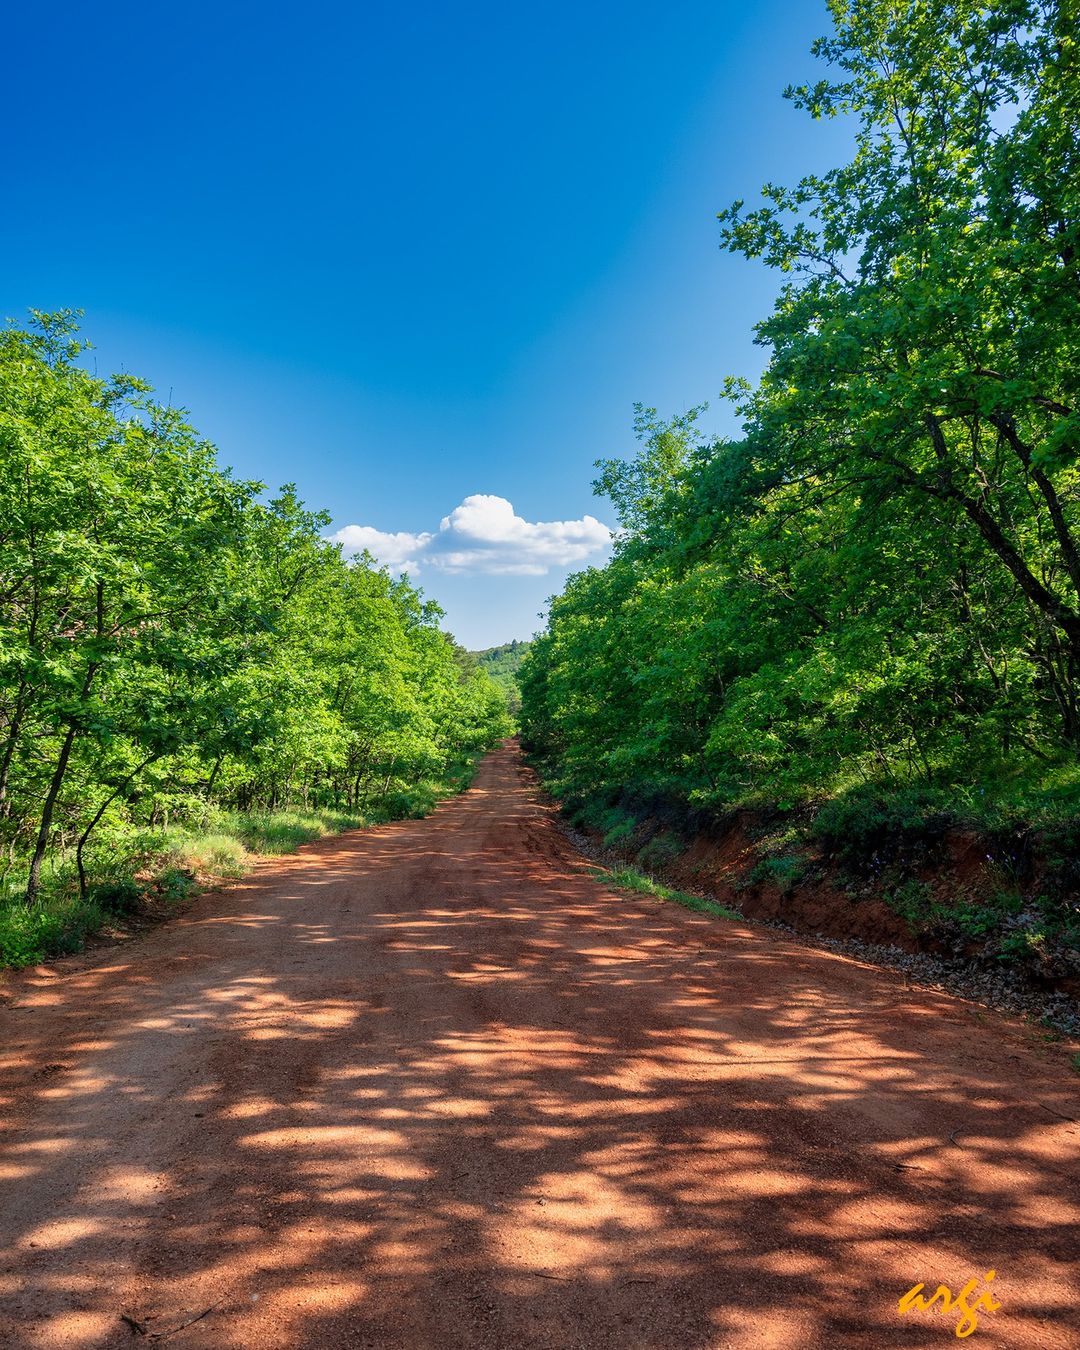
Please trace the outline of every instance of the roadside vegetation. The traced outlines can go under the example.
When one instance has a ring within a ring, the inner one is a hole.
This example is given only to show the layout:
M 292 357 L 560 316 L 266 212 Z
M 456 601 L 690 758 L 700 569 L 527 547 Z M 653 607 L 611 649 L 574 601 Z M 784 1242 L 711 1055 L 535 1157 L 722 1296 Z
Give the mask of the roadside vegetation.
M 590 875 L 613 889 L 651 896 L 658 899 L 678 904 L 694 911 L 718 918 L 737 919 L 742 917 L 731 909 L 709 898 L 695 895 L 666 885 L 636 868 L 625 866 L 608 871 L 600 868 L 590 868 Z
M 323 537 L 330 518 L 306 509 L 290 486 L 269 497 L 261 484 L 234 479 L 178 409 L 160 405 L 144 383 L 128 375 L 102 379 L 89 373 L 73 315 L 60 313 L 0 332 L 0 962 L 18 965 L 73 946 L 112 917 L 133 912 L 147 893 L 179 898 L 197 878 L 243 869 L 249 853 L 275 852 L 351 824 L 421 813 L 466 776 L 472 759 L 510 731 L 511 720 L 499 688 L 439 626 L 441 611 L 403 578 L 396 580 L 366 557 L 351 561 Z
M 851 161 L 789 187 L 767 185 L 757 206 L 736 202 L 719 214 L 722 247 L 776 269 L 783 282 L 774 308 L 754 330 L 770 359 L 758 383 L 726 382 L 743 431 L 732 441 L 703 435 L 700 408 L 669 418 L 638 409 L 636 459 L 600 461 L 596 490 L 612 499 L 621 529 L 611 564 L 572 576 L 522 666 L 522 735 L 555 796 L 611 846 L 648 818 L 684 839 L 748 816 L 789 841 L 761 854 L 756 882 L 796 894 L 808 869 L 825 866 L 856 895 L 871 888 L 917 931 L 977 936 L 989 957 L 1080 974 L 1080 56 L 1070 7 L 1051 3 L 888 5 L 879 0 L 835 1 L 833 33 L 814 48 L 827 67 L 819 81 L 788 90 L 787 98 L 813 118 L 848 117 L 856 135 Z M 962 833 L 977 839 L 985 867 L 962 897 L 943 896 L 926 875 Z

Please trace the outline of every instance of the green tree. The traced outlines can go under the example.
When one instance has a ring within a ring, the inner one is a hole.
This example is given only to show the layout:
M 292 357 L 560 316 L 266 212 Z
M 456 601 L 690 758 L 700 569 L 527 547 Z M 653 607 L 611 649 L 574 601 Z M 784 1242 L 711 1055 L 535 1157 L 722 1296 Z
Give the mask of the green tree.
M 720 215 L 724 246 L 777 268 L 787 278 L 771 314 L 756 330 L 771 359 L 759 384 L 727 383 L 745 423 L 738 443 L 702 438 L 693 412 L 668 422 L 637 409 L 638 457 L 601 462 L 597 489 L 611 495 L 623 529 L 610 565 L 571 577 L 522 668 L 522 733 L 569 802 L 652 798 L 717 809 L 753 800 L 787 803 L 868 783 L 976 786 L 1030 782 L 1076 763 L 1080 666 L 1077 454 L 1077 151 L 1080 111 L 1074 12 L 1049 3 L 895 5 L 866 0 L 831 5 L 836 32 L 815 47 L 834 75 L 788 96 L 814 117 L 848 115 L 856 127 L 852 161 L 787 188 L 769 185 L 754 210 L 737 203 Z
M 753 451 L 777 471 L 909 510 L 950 510 L 1006 571 L 1030 610 L 1029 641 L 1073 745 L 1080 740 L 1076 688 L 1080 646 L 1080 566 L 1076 514 L 1078 435 L 1080 181 L 1077 131 L 1080 103 L 1075 9 L 1068 4 L 940 2 L 906 6 L 863 0 L 830 5 L 837 32 L 815 46 L 840 77 L 790 90 L 789 98 L 816 117 L 850 113 L 857 119 L 857 151 L 849 165 L 789 188 L 766 187 L 764 205 L 746 213 L 740 202 L 721 214 L 725 246 L 793 275 L 758 336 L 772 351 L 761 385 L 740 399 Z
M 306 509 L 291 486 L 265 501 L 260 484 L 237 481 L 219 467 L 215 449 L 197 434 L 180 411 L 156 404 L 146 384 L 127 376 L 101 380 L 86 370 L 73 314 L 39 315 L 27 330 L 10 327 L 0 335 L 0 829 L 8 858 L 25 860 L 27 902 L 37 900 L 49 851 L 74 857 L 82 892 L 88 891 L 87 853 L 94 831 L 150 824 L 162 810 L 198 814 L 214 803 L 244 809 L 301 800 L 353 806 L 447 775 L 455 764 L 505 734 L 510 723 L 498 689 L 438 627 L 442 613 L 404 580 L 394 580 L 366 559 L 350 562 L 323 536 L 329 517 Z

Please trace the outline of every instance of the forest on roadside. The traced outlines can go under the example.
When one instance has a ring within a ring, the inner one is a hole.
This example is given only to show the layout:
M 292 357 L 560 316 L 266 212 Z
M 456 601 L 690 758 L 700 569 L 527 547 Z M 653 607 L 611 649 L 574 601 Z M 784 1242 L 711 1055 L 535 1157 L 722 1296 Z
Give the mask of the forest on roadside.
M 774 307 L 754 329 L 769 359 L 759 382 L 726 381 L 743 430 L 731 440 L 701 434 L 701 409 L 666 418 L 638 409 L 636 459 L 600 461 L 596 489 L 613 501 L 621 529 L 611 564 L 571 576 L 523 665 L 523 739 L 572 817 L 617 844 L 649 816 L 714 829 L 735 811 L 757 813 L 762 874 L 791 888 L 810 857 L 838 862 L 873 882 L 915 929 L 950 923 L 999 958 L 1065 959 L 1076 974 L 1080 949 L 1080 79 L 1076 5 L 1028 0 L 895 5 L 878 0 L 833 0 L 834 31 L 814 46 L 826 73 L 785 95 L 811 118 L 848 118 L 856 137 L 850 161 L 789 186 L 767 184 L 756 206 L 737 201 L 719 214 L 722 247 L 777 270 L 782 281 Z M 945 898 L 920 868 L 951 827 L 982 832 L 988 866 L 974 895 Z
M 180 411 L 157 402 L 146 384 L 127 375 L 104 379 L 89 374 L 73 314 L 41 315 L 0 335 L 0 964 L 22 964 L 78 945 L 86 934 L 154 899 L 165 903 L 185 895 L 201 875 L 228 875 L 244 868 L 246 853 L 280 851 L 333 829 L 422 812 L 468 779 L 471 761 L 511 729 L 503 691 L 439 626 L 441 611 L 408 583 L 324 540 L 330 517 L 307 509 L 290 486 L 268 499 L 261 484 L 235 479 Z

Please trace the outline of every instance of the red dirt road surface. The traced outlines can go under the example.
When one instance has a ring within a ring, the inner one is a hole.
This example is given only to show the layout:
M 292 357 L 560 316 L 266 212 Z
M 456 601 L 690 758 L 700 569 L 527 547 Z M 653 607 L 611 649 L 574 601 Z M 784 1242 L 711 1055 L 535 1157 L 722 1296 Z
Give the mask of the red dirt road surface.
M 426 818 L 332 838 L 256 870 L 245 883 L 203 897 L 181 918 L 123 946 L 12 979 L 0 1023 L 4 1146 L 0 1161 L 0 1345 L 31 1349 L 167 1345 L 179 1350 L 498 1347 L 737 1349 L 954 1345 L 959 1313 L 897 1312 L 897 1300 L 917 1282 L 959 1288 L 992 1268 L 999 1311 L 980 1314 L 971 1345 L 1048 1350 L 1077 1346 L 1078 1085 L 1060 1048 L 957 999 L 904 987 L 904 978 L 752 928 L 603 888 L 559 832 L 511 744 L 486 759 L 471 791 Z

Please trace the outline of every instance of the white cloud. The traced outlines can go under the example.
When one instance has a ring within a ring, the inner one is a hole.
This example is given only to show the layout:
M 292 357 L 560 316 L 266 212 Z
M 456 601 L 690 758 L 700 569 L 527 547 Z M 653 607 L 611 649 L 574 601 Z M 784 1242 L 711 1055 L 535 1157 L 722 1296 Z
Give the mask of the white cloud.
M 544 575 L 553 567 L 568 567 L 604 550 L 611 541 L 611 530 L 589 514 L 575 521 L 530 522 L 516 514 L 510 501 L 487 493 L 468 496 L 442 520 L 436 533 L 384 532 L 368 526 L 348 525 L 330 537 L 344 545 L 347 552 L 367 551 L 392 571 L 418 572 L 423 566 L 450 573 L 475 572 L 512 575 Z
M 393 572 L 406 571 L 418 572 L 420 564 L 413 555 L 420 553 L 432 536 L 428 534 L 414 534 L 407 532 L 384 532 L 368 526 L 348 525 L 331 536 L 332 541 L 342 543 L 346 553 L 359 553 L 365 550 Z

